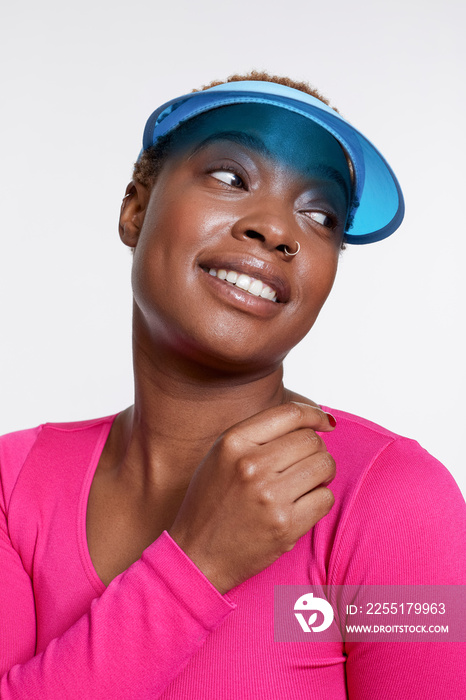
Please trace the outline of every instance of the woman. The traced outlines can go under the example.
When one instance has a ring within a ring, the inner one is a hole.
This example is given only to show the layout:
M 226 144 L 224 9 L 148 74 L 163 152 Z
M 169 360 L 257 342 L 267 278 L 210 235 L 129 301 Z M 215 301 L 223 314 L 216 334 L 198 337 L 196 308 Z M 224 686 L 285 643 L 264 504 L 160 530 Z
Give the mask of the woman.
M 4 437 L 0 449 L 2 488 L 0 619 L 1 698 L 84 698 L 459 698 L 466 687 L 460 644 L 345 643 L 341 641 L 278 643 L 273 634 L 274 585 L 464 584 L 464 502 L 449 473 L 415 443 L 355 416 L 323 408 L 283 387 L 281 363 L 291 348 L 310 330 L 332 287 L 343 242 L 370 243 L 391 234 L 403 219 L 403 202 L 396 178 L 376 149 L 305 86 L 256 73 L 168 103 L 154 113 L 146 126 L 143 149 L 121 206 L 120 237 L 133 251 L 135 405 L 109 418 L 69 424 L 50 424 Z

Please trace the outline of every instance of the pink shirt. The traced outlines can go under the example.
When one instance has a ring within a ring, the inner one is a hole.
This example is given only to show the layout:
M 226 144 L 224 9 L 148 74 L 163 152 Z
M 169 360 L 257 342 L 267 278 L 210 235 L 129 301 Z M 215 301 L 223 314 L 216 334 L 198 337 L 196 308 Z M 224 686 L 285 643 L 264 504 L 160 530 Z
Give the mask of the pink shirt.
M 274 584 L 466 584 L 466 504 L 449 472 L 417 444 L 353 415 L 329 409 L 337 417 L 336 431 L 322 436 L 337 465 L 337 475 L 331 486 L 336 501 L 331 511 L 271 566 L 222 596 L 165 531 L 130 568 L 105 587 L 93 568 L 86 542 L 86 509 L 90 485 L 114 416 L 85 422 L 46 425 L 0 437 L 0 696 L 2 700 L 96 698 L 199 698 L 211 700 L 282 699 L 363 700 L 443 700 L 466 697 L 466 643 L 278 643 L 273 636 Z

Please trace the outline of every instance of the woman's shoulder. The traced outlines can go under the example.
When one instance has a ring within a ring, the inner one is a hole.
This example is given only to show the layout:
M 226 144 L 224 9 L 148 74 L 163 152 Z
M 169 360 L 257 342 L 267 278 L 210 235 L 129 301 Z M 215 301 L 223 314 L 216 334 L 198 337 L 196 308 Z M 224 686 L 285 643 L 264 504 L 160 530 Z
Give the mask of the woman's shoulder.
M 459 488 L 447 467 L 431 454 L 415 439 L 397 433 L 363 417 L 321 404 L 322 409 L 332 414 L 336 420 L 336 426 L 333 432 L 320 434 L 336 462 L 342 488 L 347 489 L 351 483 L 353 492 L 359 491 L 363 483 L 378 484 L 380 491 L 403 489 L 406 493 L 433 489 L 455 494 L 463 501 Z
M 12 432 L 6 435 L 0 436 L 0 509 L 7 510 L 11 495 L 22 467 L 26 459 L 42 430 L 43 426 L 40 425 L 34 428 Z
M 41 434 L 51 431 L 55 431 L 67 433 L 82 431 L 104 424 L 113 422 L 116 415 L 114 415 L 86 420 L 62 422 L 46 422 L 32 428 L 17 430 L 0 436 L 0 464 L 2 456 L 6 462 L 8 461 L 27 456 L 28 453 Z
M 408 522 L 415 513 L 420 522 L 424 522 L 421 513 L 428 513 L 431 519 L 443 523 L 447 513 L 451 522 L 460 523 L 464 534 L 466 510 L 464 498 L 458 485 L 447 467 L 431 454 L 414 439 L 400 435 L 371 421 L 356 415 L 328 407 L 321 407 L 335 416 L 337 423 L 335 430 L 322 436 L 337 465 L 337 475 L 331 487 L 342 508 L 347 514 L 357 511 L 361 517 L 360 522 L 376 522 L 380 516 L 380 522 L 392 521 L 397 512 L 399 521 Z
M 307 404 L 314 406 L 332 414 L 336 418 L 338 425 L 344 427 L 346 433 L 349 429 L 351 433 L 372 433 L 379 436 L 382 441 L 389 441 L 402 437 L 374 422 L 360 416 L 322 404 L 317 403 L 306 397 L 293 391 L 287 390 L 287 395 L 289 400 Z M 342 430 L 336 432 L 341 434 Z
M 408 471 L 417 471 L 425 477 L 425 468 L 429 465 L 435 471 L 441 471 L 449 474 L 448 470 L 414 438 L 399 434 L 371 420 L 351 413 L 323 405 L 322 408 L 336 417 L 337 425 L 333 433 L 324 436 L 327 444 L 333 448 L 351 455 L 350 461 L 356 461 L 356 453 L 360 454 L 366 461 L 370 465 L 389 462 L 393 476 L 398 467 L 405 475 Z
M 336 418 L 337 422 L 345 431 L 351 434 L 363 434 L 368 436 L 372 435 L 373 439 L 385 443 L 389 443 L 395 440 L 409 440 L 409 439 L 369 419 L 338 409 L 323 405 L 319 405 L 323 410 L 330 413 Z
M 401 436 L 371 421 L 364 418 L 348 412 L 330 407 L 326 405 L 317 403 L 306 397 L 293 391 L 287 390 L 287 397 L 289 401 L 304 403 L 321 409 L 326 412 L 331 413 L 335 418 L 337 422 L 337 429 L 329 435 L 345 436 L 347 437 L 364 434 L 368 437 L 372 434 L 373 438 L 383 442 L 388 442 L 401 437 Z
M 87 420 L 64 422 L 47 422 L 31 428 L 14 431 L 0 436 L 0 499 L 7 508 L 10 497 L 23 467 L 32 451 L 39 445 L 47 450 L 51 444 L 65 444 L 68 437 L 73 434 L 79 434 L 85 439 L 86 433 L 95 428 L 104 427 L 114 421 L 115 415 Z

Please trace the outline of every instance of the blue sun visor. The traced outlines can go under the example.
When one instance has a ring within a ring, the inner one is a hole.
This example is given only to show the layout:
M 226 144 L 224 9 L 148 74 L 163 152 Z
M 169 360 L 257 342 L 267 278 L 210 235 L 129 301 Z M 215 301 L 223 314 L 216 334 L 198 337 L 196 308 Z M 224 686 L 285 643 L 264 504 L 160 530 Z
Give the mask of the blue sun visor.
M 392 170 L 384 158 L 371 142 L 336 112 L 320 100 L 306 93 L 280 84 L 261 81 L 240 81 L 221 84 L 203 91 L 188 94 L 174 99 L 161 106 L 149 118 L 144 129 L 142 152 L 158 142 L 160 137 L 172 131 L 183 122 L 210 110 L 223 106 L 247 103 L 267 104 L 287 109 L 310 119 L 324 128 L 335 137 L 347 153 L 352 164 L 354 189 L 351 227 L 345 234 L 345 241 L 352 244 L 363 244 L 379 241 L 391 235 L 401 224 L 404 214 L 404 199 L 398 182 Z

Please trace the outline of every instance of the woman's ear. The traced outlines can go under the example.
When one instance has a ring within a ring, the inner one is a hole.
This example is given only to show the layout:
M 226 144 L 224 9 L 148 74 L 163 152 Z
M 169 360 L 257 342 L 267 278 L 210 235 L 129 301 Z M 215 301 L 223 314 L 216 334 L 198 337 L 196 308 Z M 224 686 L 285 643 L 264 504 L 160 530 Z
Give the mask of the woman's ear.
M 147 205 L 150 193 L 146 187 L 136 181 L 131 181 L 126 188 L 126 193 L 122 201 L 119 222 L 119 231 L 120 237 L 124 244 L 132 248 L 136 247 L 144 219 Z

